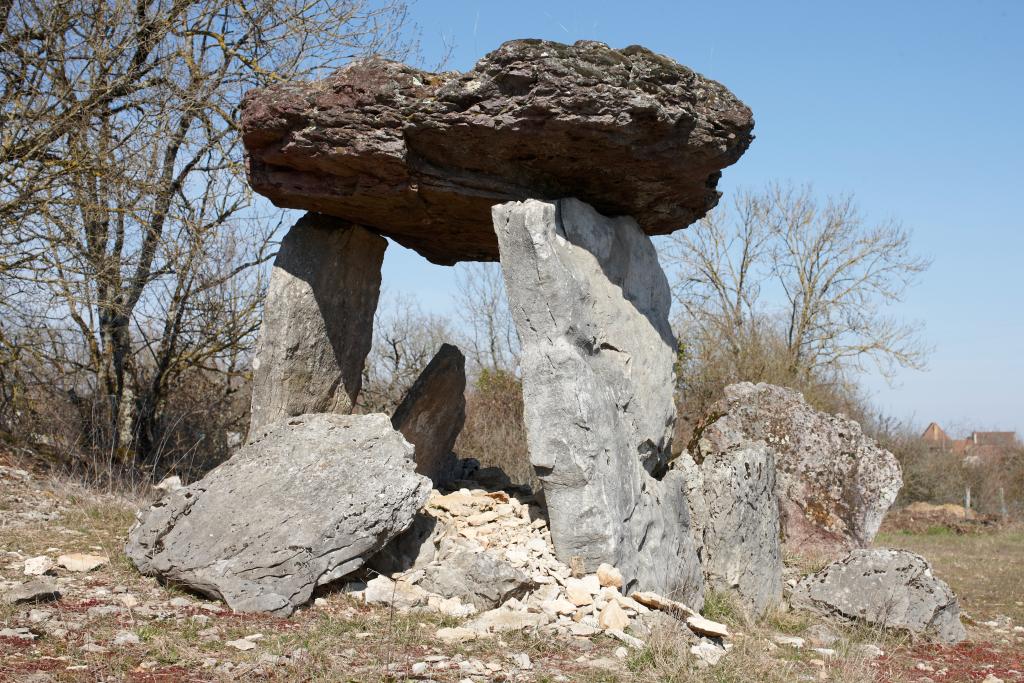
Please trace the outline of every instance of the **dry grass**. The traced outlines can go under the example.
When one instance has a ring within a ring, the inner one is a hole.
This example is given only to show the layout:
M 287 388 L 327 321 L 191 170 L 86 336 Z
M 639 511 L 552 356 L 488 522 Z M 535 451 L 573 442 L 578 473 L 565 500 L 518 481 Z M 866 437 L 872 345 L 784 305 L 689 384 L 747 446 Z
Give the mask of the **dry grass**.
M 1024 624 L 1024 527 L 1018 525 L 987 533 L 957 535 L 941 527 L 924 534 L 892 533 L 878 534 L 875 544 L 879 546 L 905 549 L 921 554 L 931 562 L 937 576 L 947 582 L 960 599 L 962 610 L 977 620 L 989 620 L 1001 615 L 1009 616 L 1018 624 Z

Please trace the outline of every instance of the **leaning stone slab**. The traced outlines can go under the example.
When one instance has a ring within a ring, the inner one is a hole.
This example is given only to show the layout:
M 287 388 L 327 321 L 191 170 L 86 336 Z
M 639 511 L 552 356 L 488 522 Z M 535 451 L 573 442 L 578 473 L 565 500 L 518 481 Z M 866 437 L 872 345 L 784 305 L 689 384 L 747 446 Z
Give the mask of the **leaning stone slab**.
M 310 413 L 350 413 L 361 388 L 363 365 L 371 347 L 373 322 L 379 296 L 382 264 L 386 240 L 359 227 L 333 217 L 309 213 L 299 220 L 283 238 L 273 267 L 254 361 L 250 435 L 256 435 L 264 425 L 289 417 Z
M 824 554 L 836 558 L 852 548 L 869 546 L 902 485 L 901 469 L 895 456 L 864 434 L 859 424 L 843 416 L 826 414 L 813 409 L 799 392 L 768 384 L 739 383 L 726 387 L 724 399 L 711 408 L 712 420 L 698 428 L 692 453 L 711 453 L 762 441 L 773 450 L 777 474 L 776 485 L 784 547 L 794 553 Z
M 430 478 L 436 486 L 457 478 L 461 472 L 459 460 L 452 451 L 465 422 L 465 358 L 458 348 L 450 344 L 443 344 L 408 391 L 392 417 L 392 424 L 415 448 L 416 471 Z
M 966 632 L 960 621 L 958 600 L 947 584 L 934 576 L 930 565 L 923 557 L 907 551 L 883 549 L 855 549 L 848 556 L 801 580 L 795 588 L 791 597 L 791 606 L 851 620 L 856 619 L 887 628 L 904 630 L 952 645 L 966 639 Z
M 310 414 L 271 424 L 226 462 L 198 482 L 168 494 L 139 516 L 129 535 L 126 553 L 143 574 L 154 575 L 212 597 L 224 599 L 232 609 L 242 612 L 260 611 L 286 615 L 309 599 L 315 587 L 349 574 L 409 525 L 430 494 L 430 481 L 413 471 L 412 447 L 392 428 L 388 417 L 380 414 L 360 415 Z
M 581 41 L 571 45 L 539 40 L 513 40 L 483 57 L 470 72 L 431 73 L 382 59 L 358 60 L 316 83 L 283 83 L 249 93 L 243 103 L 241 124 L 251 186 L 280 206 L 327 213 L 367 226 L 441 264 L 498 258 L 498 245 L 489 224 L 491 205 L 513 200 L 579 197 L 607 215 L 633 215 L 647 234 L 665 234 L 693 223 L 717 204 L 716 188 L 722 169 L 736 162 L 752 141 L 752 112 L 722 85 L 640 45 L 616 50 L 600 42 Z
M 526 427 L 531 461 L 543 484 L 555 553 L 566 564 L 580 563 L 590 573 L 606 562 L 621 570 L 625 593 L 638 588 L 675 596 L 700 607 L 704 583 L 690 530 L 684 478 L 670 470 L 660 482 L 650 473 L 663 469 L 669 449 L 675 411 L 672 397 L 675 341 L 668 323 L 670 291 L 651 241 L 631 218 L 608 218 L 576 199 L 551 202 L 531 200 L 495 206 L 493 215 L 510 309 L 520 337 Z

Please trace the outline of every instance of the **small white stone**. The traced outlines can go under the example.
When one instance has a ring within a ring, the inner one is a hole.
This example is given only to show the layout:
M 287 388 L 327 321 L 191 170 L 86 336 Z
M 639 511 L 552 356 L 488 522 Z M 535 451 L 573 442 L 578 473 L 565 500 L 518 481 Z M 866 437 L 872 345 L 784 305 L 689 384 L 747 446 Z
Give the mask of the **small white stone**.
M 137 645 L 141 642 L 138 635 L 130 631 L 122 631 L 115 635 L 112 641 L 113 645 L 118 646 Z
M 54 567 L 54 563 L 52 559 L 45 555 L 31 558 L 24 562 L 24 574 L 30 576 L 41 576 L 51 571 Z

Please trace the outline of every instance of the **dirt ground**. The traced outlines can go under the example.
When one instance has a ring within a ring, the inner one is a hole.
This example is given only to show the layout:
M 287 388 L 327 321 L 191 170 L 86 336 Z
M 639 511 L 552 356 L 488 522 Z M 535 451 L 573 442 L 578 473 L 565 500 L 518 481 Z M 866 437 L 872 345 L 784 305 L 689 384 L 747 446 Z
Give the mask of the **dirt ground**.
M 971 641 L 951 648 L 911 642 L 907 637 L 861 626 L 827 625 L 835 641 L 816 651 L 822 626 L 805 615 L 778 611 L 757 624 L 746 621 L 724 596 L 713 596 L 704 613 L 729 623 L 735 633 L 731 648 L 718 665 L 706 667 L 689 654 L 687 640 L 669 630 L 653 634 L 642 648 L 630 649 L 611 637 L 561 638 L 529 633 L 508 633 L 469 643 L 446 643 L 435 636 L 439 627 L 459 625 L 459 620 L 430 613 L 400 614 L 384 608 L 370 608 L 341 593 L 328 593 L 289 619 L 233 614 L 220 604 L 160 584 L 137 573 L 121 550 L 138 502 L 13 469 L 0 458 L 0 594 L 30 578 L 23 575 L 26 558 L 81 552 L 109 557 L 109 563 L 90 572 L 55 571 L 62 597 L 53 602 L 0 606 L 0 681 L 377 681 L 690 681 L 914 681 L 940 683 L 948 681 L 1024 681 L 1024 587 L 1024 534 L 1006 529 L 983 537 L 898 534 L 879 541 L 921 552 L 934 561 L 937 573 L 962 594 Z M 798 649 L 773 642 L 781 634 L 807 638 L 806 646 Z

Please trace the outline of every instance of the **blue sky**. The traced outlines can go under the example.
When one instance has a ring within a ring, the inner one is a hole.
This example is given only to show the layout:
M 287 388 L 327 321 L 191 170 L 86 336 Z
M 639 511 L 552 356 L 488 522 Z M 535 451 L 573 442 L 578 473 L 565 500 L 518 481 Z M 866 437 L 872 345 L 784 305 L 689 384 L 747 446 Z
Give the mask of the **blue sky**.
M 720 187 L 727 197 L 738 187 L 757 187 L 772 179 L 812 182 L 820 193 L 853 193 L 865 214 L 876 219 L 896 218 L 913 232 L 916 250 L 934 263 L 895 314 L 926 323 L 925 340 L 934 349 L 926 372 L 901 371 L 892 387 L 876 376 L 863 378 L 876 407 L 922 427 L 933 419 L 954 430 L 996 428 L 1024 430 L 1024 143 L 1020 126 L 1024 111 L 1024 1 L 764 2 L 486 2 L 482 0 L 418 0 L 411 14 L 422 30 L 423 62 L 435 65 L 446 41 L 455 45 L 447 68 L 466 70 L 480 57 L 509 38 L 537 37 L 569 42 L 596 39 L 617 47 L 641 43 L 725 84 L 754 110 L 757 138 L 745 156 L 725 173 Z M 384 285 L 392 291 L 415 292 L 426 309 L 450 313 L 455 274 L 394 245 L 385 260 Z

